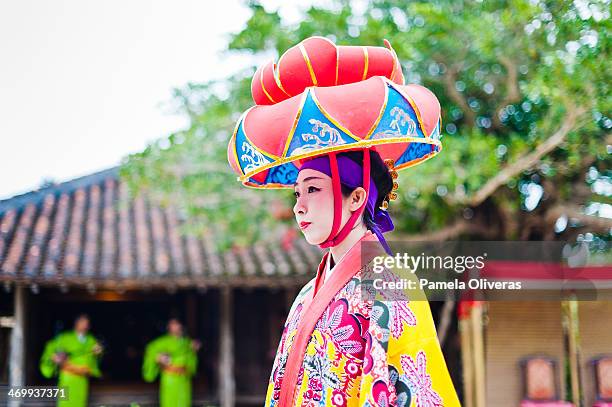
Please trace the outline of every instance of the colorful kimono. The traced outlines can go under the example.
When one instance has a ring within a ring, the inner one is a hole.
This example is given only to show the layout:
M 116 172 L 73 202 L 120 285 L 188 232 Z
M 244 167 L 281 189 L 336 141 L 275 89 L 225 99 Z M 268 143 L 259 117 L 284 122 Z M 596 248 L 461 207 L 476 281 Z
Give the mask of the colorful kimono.
M 59 373 L 58 387 L 65 387 L 67 390 L 67 400 L 58 400 L 57 405 L 61 407 L 73 407 L 86 406 L 88 398 L 88 376 L 100 377 L 101 373 L 98 364 L 98 358 L 93 350 L 98 341 L 92 335 L 88 334 L 79 336 L 75 331 L 69 331 L 58 335 L 47 343 L 40 361 L 40 370 L 43 376 L 47 378 L 51 378 Z M 87 367 L 89 370 L 89 375 L 82 375 L 70 372 L 59 367 L 52 359 L 53 355 L 59 353 L 65 353 L 67 358 L 65 363 L 78 367 Z
M 197 357 L 195 352 L 192 347 L 192 340 L 186 337 L 178 337 L 171 335 L 164 335 L 149 343 L 146 347 L 142 369 L 143 379 L 149 383 L 155 380 L 161 369 L 160 386 L 160 407 L 176 406 L 174 407 L 191 406 L 191 378 L 195 373 L 197 369 Z M 166 354 L 169 358 L 170 362 L 170 368 L 163 368 L 157 361 L 158 355 Z
M 424 295 L 416 300 L 401 299 L 395 293 L 393 298 L 380 299 L 362 294 L 361 290 L 371 279 L 372 273 L 366 269 L 358 272 L 351 279 L 333 298 L 318 321 L 310 337 L 298 378 L 298 382 L 293 401 L 293 406 L 378 406 L 453 407 L 460 406 L 441 351 L 429 305 Z M 301 315 L 304 311 L 304 300 L 315 287 L 316 277 L 304 286 L 293 303 L 284 327 L 269 383 L 265 405 L 271 407 L 278 404 L 281 386 L 288 357 Z M 386 280 L 398 278 L 392 273 L 385 276 Z M 326 262 L 325 256 L 319 268 Z M 344 256 L 356 254 L 349 252 Z

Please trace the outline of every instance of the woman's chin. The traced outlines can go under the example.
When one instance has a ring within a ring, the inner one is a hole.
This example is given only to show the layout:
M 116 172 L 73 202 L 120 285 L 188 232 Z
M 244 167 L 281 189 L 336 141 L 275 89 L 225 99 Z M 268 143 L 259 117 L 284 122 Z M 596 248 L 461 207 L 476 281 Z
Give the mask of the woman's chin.
M 314 233 L 313 233 L 307 230 L 302 231 L 306 241 L 310 244 L 312 245 L 316 245 L 321 244 L 324 240 L 325 239 L 318 234 Z

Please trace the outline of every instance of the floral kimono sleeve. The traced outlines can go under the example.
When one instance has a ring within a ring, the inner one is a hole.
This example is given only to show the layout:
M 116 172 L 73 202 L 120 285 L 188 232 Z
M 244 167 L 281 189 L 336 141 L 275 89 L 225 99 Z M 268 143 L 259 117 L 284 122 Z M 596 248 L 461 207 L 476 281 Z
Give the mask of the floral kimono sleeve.
M 403 292 L 395 293 L 383 293 L 383 299 L 373 300 L 364 358 L 360 397 L 360 405 L 367 406 L 445 407 L 460 407 L 460 405 L 441 350 L 429 304 L 422 290 L 413 290 L 410 295 L 411 301 Z
M 390 368 L 395 370 L 392 380 L 398 393 L 398 398 L 406 397 L 406 406 L 429 407 L 456 407 L 460 406 L 438 339 L 429 304 L 427 300 L 418 300 L 414 301 L 400 301 L 393 304 L 398 310 L 410 310 L 414 324 L 407 324 L 391 333 L 387 357 Z M 407 392 L 405 397 L 401 391 Z

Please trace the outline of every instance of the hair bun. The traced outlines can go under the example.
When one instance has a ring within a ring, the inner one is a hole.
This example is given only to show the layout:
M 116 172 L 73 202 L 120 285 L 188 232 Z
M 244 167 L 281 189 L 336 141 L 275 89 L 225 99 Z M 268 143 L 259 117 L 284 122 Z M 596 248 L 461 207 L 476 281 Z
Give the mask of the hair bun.
M 251 85 L 251 90 L 254 102 L 258 105 L 271 105 L 301 94 L 306 88 L 311 86 L 326 87 L 348 84 L 362 81 L 373 76 L 383 76 L 400 85 L 404 85 L 404 79 L 399 61 L 395 52 L 388 41 L 384 39 L 385 47 L 363 46 L 337 46 L 327 38 L 315 36 L 306 39 L 292 47 L 282 54 L 277 63 L 271 61 L 258 69 L 254 74 Z

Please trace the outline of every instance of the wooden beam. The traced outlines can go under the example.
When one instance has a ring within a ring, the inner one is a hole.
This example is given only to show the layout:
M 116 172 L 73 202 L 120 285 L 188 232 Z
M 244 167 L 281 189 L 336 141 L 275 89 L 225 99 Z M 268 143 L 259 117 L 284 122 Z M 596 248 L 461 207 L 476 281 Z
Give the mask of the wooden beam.
M 463 388 L 464 392 L 463 403 L 464 407 L 475 407 L 474 400 L 474 377 L 473 360 L 474 362 L 473 354 L 472 333 L 470 319 L 466 318 L 460 318 L 459 323 L 459 328 L 461 344 L 462 367 L 463 377 Z
M 486 407 L 486 379 L 485 368 L 483 320 L 483 304 L 478 302 L 473 305 L 471 312 L 472 333 L 474 364 L 475 392 L 475 407 Z
M 229 285 L 236 287 L 268 288 L 277 287 L 303 287 L 312 277 L 308 275 L 291 274 L 286 276 L 277 275 L 271 276 L 232 276 L 228 275 L 214 276 L 207 276 L 203 278 L 178 278 L 172 280 L 178 290 L 195 288 L 199 287 L 220 288 Z M 152 277 L 144 279 L 108 279 L 97 281 L 95 285 L 96 290 L 108 290 L 125 293 L 136 290 L 166 290 L 170 281 L 166 278 L 157 278 Z M 76 289 L 85 289 L 92 283 L 90 279 L 81 277 L 47 278 L 40 277 L 32 278 L 22 278 L 0 274 L 0 283 L 30 284 L 35 283 L 42 287 L 67 287 L 71 290 Z
M 235 403 L 235 387 L 233 365 L 234 365 L 233 336 L 232 328 L 233 324 L 233 312 L 232 305 L 233 299 L 231 287 L 225 286 L 220 289 L 220 317 L 219 321 L 220 325 L 219 331 L 220 335 L 219 386 L 218 390 L 221 407 L 234 407 Z
M 27 313 L 26 309 L 27 295 L 27 288 L 21 285 L 16 285 L 14 295 L 14 325 L 11 332 L 9 360 L 9 387 L 16 387 L 25 386 L 26 382 L 25 373 L 25 341 L 26 317 Z M 9 401 L 9 407 L 16 407 L 20 405 L 18 400 Z
M 446 297 L 443 307 L 440 314 L 440 321 L 438 325 L 437 332 L 438 338 L 441 348 L 443 348 L 445 344 L 450 327 L 453 316 L 453 311 L 455 308 L 455 302 L 453 298 L 451 293 L 449 292 Z
M 570 298 L 566 303 L 565 309 L 566 309 L 568 343 L 568 347 L 570 372 L 570 381 L 572 393 L 572 402 L 576 405 L 581 405 L 581 399 L 579 379 L 579 366 L 578 362 L 579 358 L 579 338 L 578 301 L 574 298 Z

